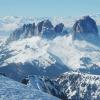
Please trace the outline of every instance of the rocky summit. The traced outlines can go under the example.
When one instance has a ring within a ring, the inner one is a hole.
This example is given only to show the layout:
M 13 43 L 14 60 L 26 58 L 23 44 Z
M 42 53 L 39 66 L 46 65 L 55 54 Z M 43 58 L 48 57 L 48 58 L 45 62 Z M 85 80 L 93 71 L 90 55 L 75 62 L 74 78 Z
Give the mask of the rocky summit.
M 39 36 L 43 38 L 50 39 L 52 39 L 56 37 L 57 36 L 62 36 L 68 33 L 67 32 L 67 31 L 62 30 L 64 29 L 64 24 L 62 23 L 57 24 L 55 27 L 53 26 L 51 21 L 49 20 L 44 20 L 37 23 L 39 24 L 35 25 L 35 23 L 31 24 L 25 24 L 19 28 L 15 29 L 15 31 L 13 31 L 8 39 L 8 41 L 12 41 L 16 40 L 30 37 L 35 36 Z
M 8 40 L 9 41 L 11 41 L 21 39 L 28 37 L 30 37 L 34 35 L 35 33 L 35 23 L 31 24 L 25 24 L 21 27 L 16 29 L 11 35 L 10 33 L 10 36 Z
M 56 24 L 55 31 L 55 32 L 60 33 L 63 31 L 64 25 L 65 24 L 61 23 L 57 25 Z
M 73 35 L 74 33 L 73 37 L 74 39 L 80 36 L 83 37 L 81 36 L 85 36 L 91 34 L 98 35 L 98 30 L 95 20 L 88 16 L 85 16 L 81 19 L 77 20 L 73 26 Z

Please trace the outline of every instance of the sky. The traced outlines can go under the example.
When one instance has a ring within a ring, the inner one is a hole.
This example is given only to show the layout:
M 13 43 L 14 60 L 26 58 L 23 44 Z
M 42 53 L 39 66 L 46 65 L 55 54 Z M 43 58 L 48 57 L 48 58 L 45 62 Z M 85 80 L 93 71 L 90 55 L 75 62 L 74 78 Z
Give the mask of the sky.
M 46 17 L 63 16 L 63 17 L 70 16 L 77 16 L 93 14 L 100 14 L 100 0 L 0 0 L 0 16 L 25 16 L 42 17 Z

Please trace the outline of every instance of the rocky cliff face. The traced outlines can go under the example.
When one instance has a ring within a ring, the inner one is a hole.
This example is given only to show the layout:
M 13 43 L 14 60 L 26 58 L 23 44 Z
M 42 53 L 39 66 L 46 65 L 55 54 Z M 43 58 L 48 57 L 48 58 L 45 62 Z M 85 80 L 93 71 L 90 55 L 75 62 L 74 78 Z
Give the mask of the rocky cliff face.
M 67 31 L 63 31 L 64 27 L 64 24 L 62 23 L 59 24 L 54 27 L 52 24 L 53 23 L 49 20 L 44 20 L 40 22 L 36 25 L 34 24 L 36 23 L 30 24 L 24 24 L 22 27 L 18 28 L 12 33 L 8 39 L 8 41 L 12 41 L 25 38 L 35 36 L 39 36 L 43 38 L 50 39 L 52 39 L 56 37 L 57 36 L 62 36 L 67 34 Z
M 63 23 L 59 23 L 59 24 L 55 26 L 55 32 L 60 33 L 63 31 L 64 25 Z
M 58 36 L 63 36 L 67 34 L 68 33 L 67 30 L 63 30 L 65 29 L 65 27 L 63 23 L 56 24 L 58 25 L 53 26 L 52 22 L 49 20 L 45 20 L 38 22 L 37 26 L 35 23 L 31 24 L 25 24 L 21 27 L 16 29 L 10 36 L 8 40 L 11 41 L 25 38 L 35 36 L 39 36 L 46 39 L 53 39 Z M 95 20 L 88 16 L 85 16 L 81 19 L 77 20 L 73 26 L 72 31 L 73 29 L 73 39 L 84 39 L 88 36 L 93 35 L 98 36 L 98 30 Z
M 74 39 L 78 37 L 82 37 L 83 35 L 83 37 L 91 34 L 96 35 L 98 35 L 98 30 L 95 20 L 94 20 L 90 17 L 88 16 L 86 16 L 81 19 L 77 20 L 73 26 L 73 37 Z
M 30 37 L 35 35 L 35 23 L 31 24 L 25 24 L 21 27 L 16 29 L 10 36 L 8 40 L 9 41 L 11 41 L 25 38 Z
M 51 39 L 53 39 L 56 35 L 55 30 L 54 32 L 54 27 L 51 22 L 52 21 L 47 20 L 43 20 L 45 21 L 40 22 L 41 26 L 39 27 L 38 28 L 38 34 L 39 32 L 40 27 L 41 29 L 40 34 L 42 38 Z M 43 24 L 41 24 L 41 23 L 42 23 Z

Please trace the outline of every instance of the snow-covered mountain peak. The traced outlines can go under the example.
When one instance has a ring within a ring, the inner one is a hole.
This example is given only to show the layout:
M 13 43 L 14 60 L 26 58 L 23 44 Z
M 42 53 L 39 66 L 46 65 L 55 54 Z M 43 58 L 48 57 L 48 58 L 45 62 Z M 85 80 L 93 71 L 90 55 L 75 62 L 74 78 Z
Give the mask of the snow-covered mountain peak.
M 23 63 L 28 62 L 32 63 L 33 60 L 39 60 L 39 62 L 43 67 L 44 65 L 44 68 L 50 65 L 50 64 L 54 64 L 56 62 L 52 60 L 54 59 L 52 58 L 51 60 L 49 53 L 48 55 L 47 49 L 49 45 L 50 44 L 48 44 L 39 37 L 34 37 L 30 38 L 27 38 L 22 40 L 16 41 L 13 42 L 8 45 L 7 48 L 9 51 L 10 52 L 11 50 L 11 55 L 13 55 L 4 62 L 7 63 Z

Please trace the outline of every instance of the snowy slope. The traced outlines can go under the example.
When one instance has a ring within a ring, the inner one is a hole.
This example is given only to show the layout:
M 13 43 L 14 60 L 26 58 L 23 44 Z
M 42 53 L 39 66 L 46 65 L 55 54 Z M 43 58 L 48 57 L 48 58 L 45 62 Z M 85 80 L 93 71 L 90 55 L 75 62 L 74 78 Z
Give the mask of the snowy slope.
M 20 80 L 19 79 L 31 74 L 42 75 L 46 75 L 50 77 L 54 77 L 60 74 L 69 70 L 69 68 L 65 65 L 62 63 L 61 59 L 48 52 L 49 43 L 45 40 L 43 40 L 39 37 L 31 37 L 33 38 L 29 38 L 13 42 L 7 45 L 6 44 L 1 46 L 0 54 L 1 52 L 0 59 L 0 72 L 5 74 L 10 77 L 16 80 Z M 56 73 L 55 71 L 56 69 Z
M 7 45 L 7 49 L 9 49 L 9 51 L 14 51 L 11 53 L 13 56 L 6 60 L 5 63 L 7 62 L 8 63 L 13 63 L 11 62 L 18 63 L 20 62 L 25 63 L 27 60 L 27 62 L 30 61 L 30 63 L 33 59 L 36 60 L 34 59 L 39 59 L 40 63 L 45 65 L 44 68 L 48 66 L 50 65 L 48 64 L 53 64 L 56 62 L 51 59 L 50 61 L 49 56 L 50 56 L 47 52 L 48 44 L 41 40 L 41 38 L 37 37 L 31 37 L 33 38 L 28 38 L 24 40 L 16 41 L 12 43 L 8 46 Z M 44 57 L 42 60 L 40 56 L 44 56 Z M 46 62 L 46 58 L 48 61 L 49 62 Z
M 0 100 L 52 100 L 50 99 L 55 100 L 60 100 L 57 98 L 42 92 L 33 88 L 30 88 L 22 84 L 17 82 L 5 77 L 0 75 Z
M 74 41 L 73 42 L 72 37 L 71 35 L 67 37 L 61 37 L 63 38 L 59 37 L 57 38 L 52 42 L 50 44 L 49 51 L 53 54 L 54 54 L 60 58 L 61 58 L 64 64 L 69 66 L 74 69 L 76 69 L 82 67 L 80 64 L 81 64 L 80 58 L 84 57 L 88 57 L 92 60 L 91 64 L 98 64 L 96 65 L 100 66 L 100 46 L 97 46 L 91 43 L 87 43 L 89 42 L 82 40 L 84 41 L 77 41 L 79 40 Z M 88 66 L 89 68 L 89 65 Z
M 0 53 L 1 51 L 0 60 L 0 67 L 1 65 L 0 72 L 7 74 L 9 74 L 9 71 L 13 72 L 13 74 L 18 73 L 14 76 L 18 76 L 22 77 L 24 74 L 24 76 L 30 74 L 46 75 L 51 76 L 53 77 L 58 75 L 69 70 L 76 70 L 80 69 L 80 70 L 85 72 L 89 72 L 93 74 L 100 74 L 100 46 L 86 41 L 77 41 L 79 40 L 73 41 L 72 39 L 72 35 L 68 35 L 70 36 L 58 37 L 51 41 L 46 40 L 42 39 L 39 37 L 35 37 L 23 39 L 24 40 L 15 41 L 7 45 L 3 45 L 1 48 Z M 86 61 L 84 60 L 89 59 Z M 56 69 L 56 73 L 55 71 Z
M 79 40 L 74 41 L 73 42 L 72 37 L 71 35 L 67 37 L 66 36 L 62 37 L 58 37 L 52 41 L 49 41 L 43 40 L 39 37 L 35 37 L 29 38 L 26 39 L 13 42 L 9 45 L 5 47 L 7 50 L 12 51 L 11 54 L 12 56 L 8 58 L 8 59 L 4 61 L 6 63 L 4 64 L 11 63 L 17 63 L 21 62 L 23 63 L 31 61 L 37 59 L 35 60 L 39 60 L 40 64 L 42 64 L 44 67 L 45 68 L 52 64 L 55 64 L 56 61 L 54 57 L 54 59 L 51 57 L 50 59 L 50 54 L 47 52 L 51 52 L 49 53 L 53 54 L 61 59 L 63 63 L 75 69 L 79 68 L 81 63 L 80 58 L 83 57 L 87 57 L 91 58 L 93 65 L 93 63 L 99 66 L 100 66 L 100 51 L 100 47 L 87 42 L 88 41 L 77 41 Z M 43 57 L 42 59 L 40 58 Z

